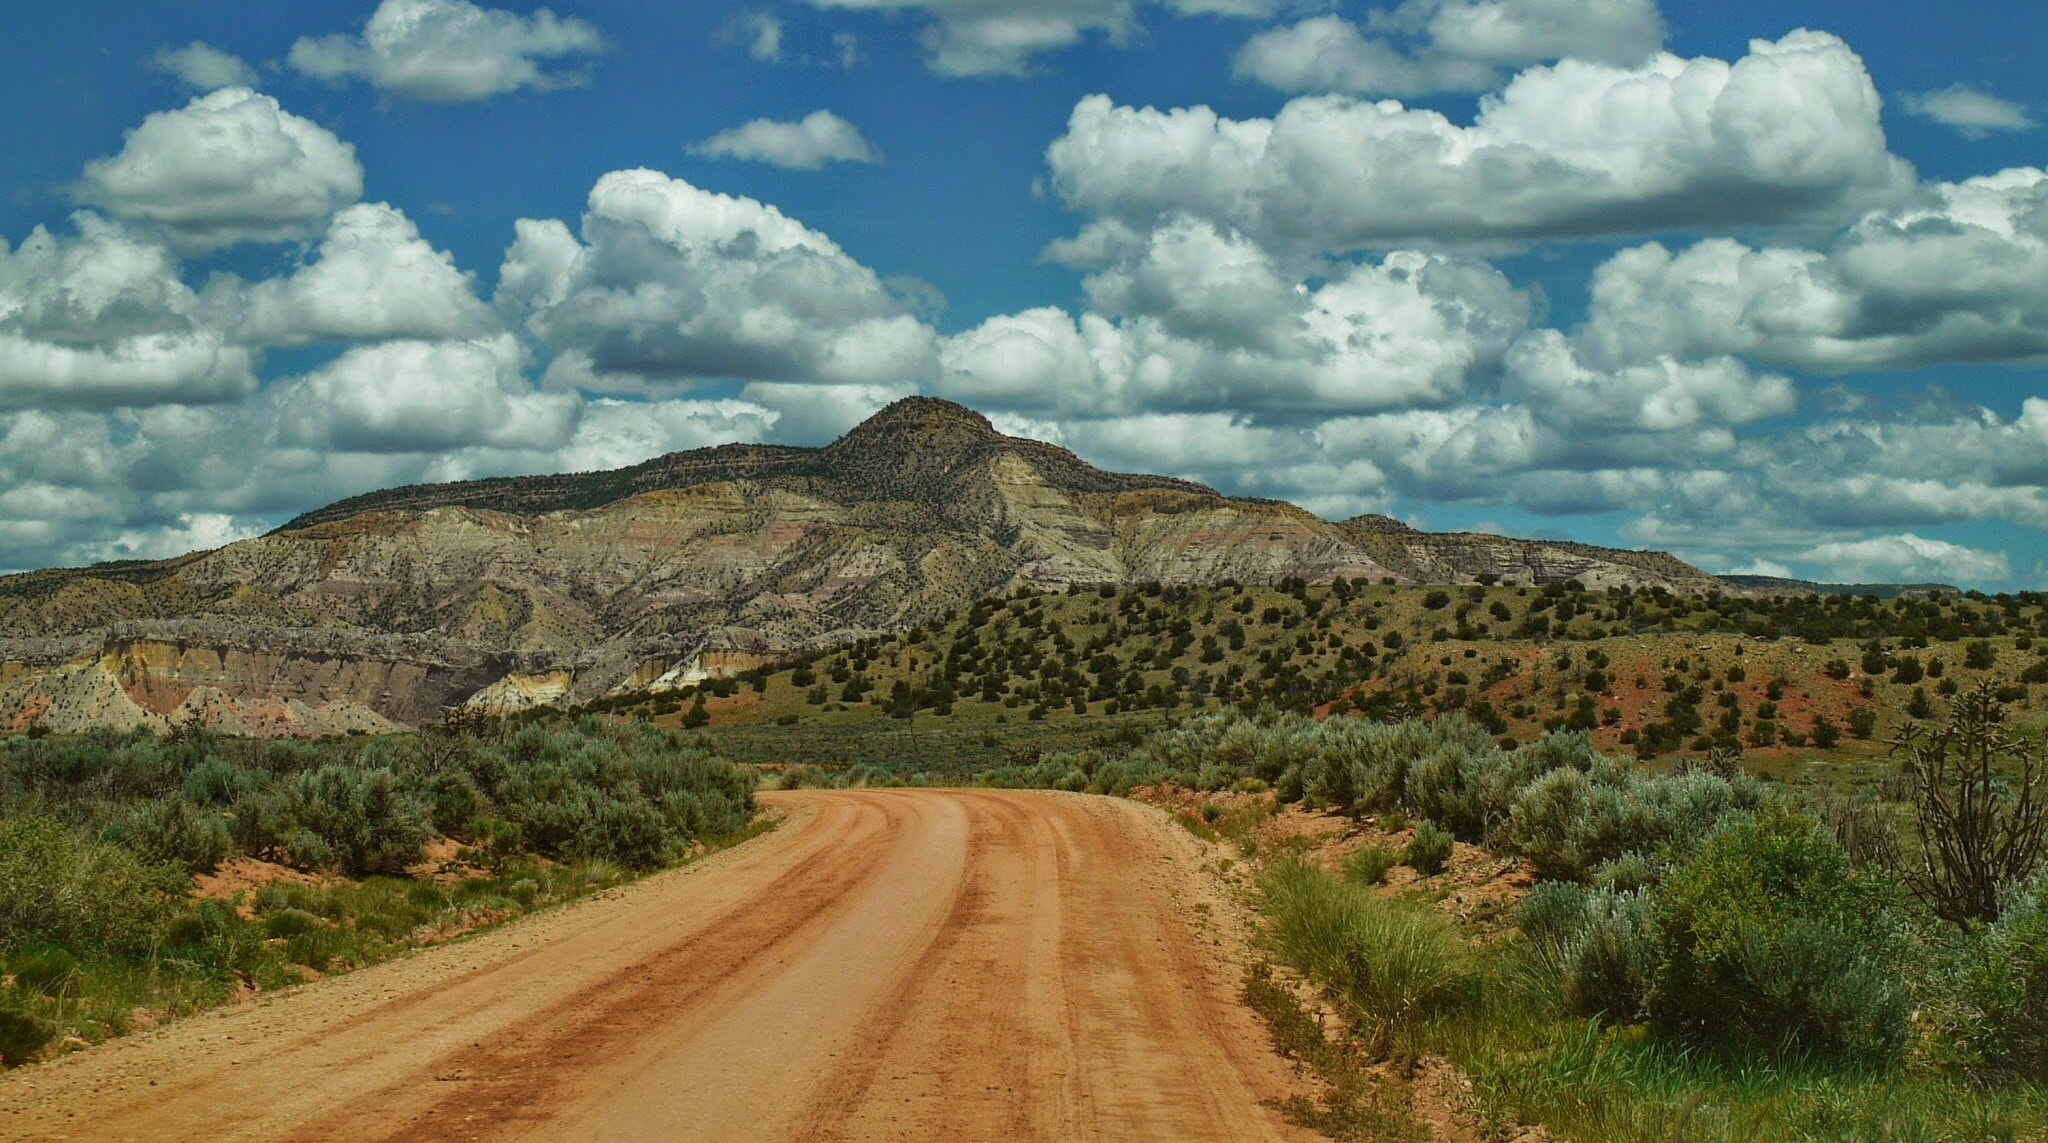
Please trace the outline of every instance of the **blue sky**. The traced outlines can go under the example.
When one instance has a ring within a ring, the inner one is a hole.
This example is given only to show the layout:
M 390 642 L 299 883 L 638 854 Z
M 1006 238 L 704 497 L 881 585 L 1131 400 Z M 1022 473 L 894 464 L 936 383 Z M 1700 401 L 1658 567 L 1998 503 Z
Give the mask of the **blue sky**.
M 17 17 L 27 51 L 0 79 L 0 472 L 0 569 L 171 554 L 256 533 L 309 506 L 395 482 L 622 465 L 660 452 L 742 438 L 820 444 L 886 401 L 915 391 L 951 397 L 1108 467 L 1189 475 L 1231 492 L 1287 497 L 1331 518 L 1379 510 L 1421 523 L 1671 549 L 1712 569 L 2040 588 L 2048 571 L 2048 212 L 2039 6 L 1542 0 L 1417 0 L 1383 7 L 1262 0 L 791 0 L 764 4 L 477 6 L 454 0 L 70 6 Z

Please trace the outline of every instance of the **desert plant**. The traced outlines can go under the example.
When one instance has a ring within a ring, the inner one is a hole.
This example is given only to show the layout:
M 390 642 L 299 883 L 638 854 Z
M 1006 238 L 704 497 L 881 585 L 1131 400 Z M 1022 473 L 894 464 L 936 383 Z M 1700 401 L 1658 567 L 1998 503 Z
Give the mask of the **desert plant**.
M 39 818 L 0 818 L 0 949 L 35 942 L 134 951 L 146 947 L 174 892 L 182 892 L 181 877 L 166 877 L 161 868 L 152 869 L 124 848 L 84 839 L 59 823 Z
M 1425 878 L 1443 872 L 1454 850 L 1454 836 L 1426 818 L 1417 827 L 1403 855 L 1404 862 Z
M 1475 745 L 1456 741 L 1445 743 L 1412 763 L 1407 776 L 1406 802 L 1410 808 L 1456 836 L 1476 843 L 1483 835 L 1486 824 L 1486 809 L 1483 797 L 1484 775 L 1500 766 L 1500 749 L 1489 741 Z
M 2027 879 L 2040 864 L 2048 831 L 2048 799 L 2040 758 L 2007 729 L 1992 685 L 1984 683 L 1950 701 L 1946 722 L 1936 730 L 1909 723 L 1892 743 L 1894 754 L 1902 754 L 1921 844 L 1920 858 L 1905 870 L 1906 883 L 1940 916 L 1958 924 L 1997 919 L 2002 887 Z
M 1284 958 L 1347 1004 L 1354 1018 L 1377 1031 L 1382 1044 L 1400 1027 L 1427 1015 L 1447 1010 L 1465 1001 L 1475 974 L 1470 953 L 1442 916 L 1426 906 L 1403 899 L 1384 899 L 1368 888 L 1347 884 L 1305 861 L 1291 857 L 1272 866 L 1262 880 L 1263 910 L 1272 922 L 1271 938 Z
M 1808 794 L 1808 804 L 1830 831 L 1858 868 L 1869 866 L 1890 870 L 1902 868 L 1903 856 L 1897 829 L 1883 802 L 1867 795 L 1820 790 Z
M 215 756 L 204 760 L 186 773 L 183 783 L 184 796 L 197 806 L 224 807 L 232 802 L 247 780 L 245 773 L 226 758 Z
M 1519 925 L 1534 955 L 1540 982 L 1558 1005 L 1568 1013 L 1616 1022 L 1632 1021 L 1641 1013 L 1650 991 L 1655 963 L 1654 949 L 1650 941 L 1647 899 L 1643 892 L 1617 892 L 1564 882 L 1541 882 L 1525 895 L 1519 909 Z
M 4 974 L 13 978 L 16 987 L 49 995 L 61 995 L 77 977 L 80 969 L 79 960 L 68 950 L 54 945 L 29 945 L 4 959 Z
M 1401 851 L 1392 846 L 1374 843 L 1369 843 L 1354 850 L 1345 856 L 1342 866 L 1342 873 L 1345 880 L 1354 884 L 1367 886 L 1381 884 L 1390 870 L 1402 862 Z
M 1682 1035 L 1778 1052 L 1815 1052 L 1881 1062 L 1894 1058 L 1904 1044 L 1911 1003 L 1896 967 L 1904 955 L 1902 892 L 1883 872 L 1854 870 L 1847 855 L 1819 823 L 1782 804 L 1772 802 L 1753 816 L 1736 817 L 1720 825 L 1692 857 L 1666 877 L 1652 899 L 1650 911 L 1657 961 L 1647 1008 L 1654 1021 Z
M 171 920 L 164 930 L 162 955 L 165 959 L 187 964 L 199 970 L 224 975 L 251 971 L 263 955 L 262 930 L 255 924 L 242 920 L 231 906 L 216 899 L 200 902 Z
M 174 796 L 162 800 L 137 803 L 124 821 L 125 843 L 149 862 L 171 865 L 188 872 L 209 872 L 233 852 L 233 842 L 226 823 L 218 815 L 198 811 L 182 797 Z
M 1961 1029 L 1977 1065 L 1986 1071 L 2039 1081 L 2048 1080 L 2048 871 L 2043 871 L 2025 885 L 2009 886 L 2003 896 L 2000 918 L 1974 935 L 1962 983 L 1968 1010 Z
M 353 876 L 402 872 L 405 866 L 418 861 L 428 835 L 427 810 L 401 784 L 397 775 L 386 769 L 363 770 L 341 765 L 328 765 L 296 776 L 284 787 L 282 814 L 330 850 L 334 863 Z
M 56 1036 L 57 1027 L 49 1021 L 27 1013 L 0 1007 L 0 1066 L 18 1066 L 28 1062 Z
M 1665 866 L 1682 858 L 1723 817 L 1752 810 L 1763 801 L 1764 790 L 1755 780 L 1739 776 L 1732 782 L 1698 767 L 1667 777 L 1643 777 L 1619 760 L 1600 758 L 1589 769 L 1563 768 L 1542 775 L 1519 791 L 1495 839 L 1503 850 L 1528 858 L 1546 878 L 1583 881 L 1604 864 L 1630 855 Z

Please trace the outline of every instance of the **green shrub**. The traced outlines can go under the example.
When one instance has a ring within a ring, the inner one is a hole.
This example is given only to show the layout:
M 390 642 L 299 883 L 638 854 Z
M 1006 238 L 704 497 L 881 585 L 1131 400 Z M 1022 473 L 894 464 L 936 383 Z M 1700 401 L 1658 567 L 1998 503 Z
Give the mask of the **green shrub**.
M 35 942 L 133 953 L 146 948 L 167 908 L 171 895 L 184 892 L 183 879 L 144 864 L 132 852 L 114 845 L 87 840 L 59 823 L 39 818 L 0 818 L 0 949 Z
M 1962 984 L 1967 1013 L 1960 1030 L 1973 1061 L 1985 1071 L 2041 1082 L 2048 1079 L 2048 869 L 2043 869 L 2026 885 L 2007 888 L 1998 921 L 1978 931 L 1971 941 Z
M 1482 839 L 1488 818 L 1482 796 L 1484 775 L 1501 767 L 1501 750 L 1491 742 L 1482 743 L 1476 751 L 1464 742 L 1446 742 L 1415 761 L 1406 777 L 1405 803 L 1410 810 L 1435 823 L 1455 836 L 1473 842 Z
M 173 918 L 164 929 L 162 956 L 166 959 L 219 975 L 247 973 L 257 966 L 263 955 L 262 932 L 255 924 L 243 921 L 229 904 L 215 900 L 201 901 Z
M 777 776 L 777 789 L 792 790 L 810 788 L 829 788 L 831 784 L 830 777 L 820 767 L 806 763 L 782 770 Z
M 17 951 L 3 961 L 5 975 L 13 977 L 17 987 L 49 995 L 61 995 L 79 974 L 79 960 L 68 950 L 58 946 L 32 945 Z
M 1355 1018 L 1388 1033 L 1413 1020 L 1450 1009 L 1467 1000 L 1474 973 L 1470 952 L 1444 918 L 1426 906 L 1403 899 L 1383 899 L 1368 888 L 1339 881 L 1306 861 L 1289 857 L 1270 868 L 1262 880 L 1263 908 L 1272 923 L 1271 936 L 1282 957 L 1348 1004 Z
M 1753 779 L 1740 776 L 1731 779 L 1697 769 L 1666 777 L 1643 777 L 1618 759 L 1598 758 L 1589 769 L 1562 768 L 1541 775 L 1519 792 L 1495 839 L 1500 849 L 1529 859 L 1546 879 L 1586 880 L 1598 870 L 1629 855 L 1661 867 L 1678 861 L 1725 816 L 1753 811 L 1763 800 L 1764 788 Z
M 272 939 L 295 937 L 306 933 L 319 932 L 329 927 L 325 920 L 300 908 L 285 907 L 272 912 L 265 913 L 262 918 L 265 934 Z
M 1630 852 L 1596 865 L 1588 874 L 1588 883 L 1597 888 L 1618 892 L 1629 892 L 1649 888 L 1661 877 L 1662 867 L 1658 862 L 1642 854 Z
M 1571 1014 L 1618 1022 L 1631 1022 L 1641 1014 L 1651 988 L 1656 956 L 1649 938 L 1648 898 L 1642 893 L 1588 888 L 1574 883 L 1549 881 L 1534 886 L 1521 900 L 1519 926 L 1533 953 L 1543 988 L 1560 1008 Z
M 1401 862 L 1401 852 L 1392 846 L 1380 844 L 1367 844 L 1351 851 L 1343 860 L 1342 873 L 1345 880 L 1357 885 L 1368 886 L 1381 884 L 1390 870 Z
M 40 1017 L 6 1008 L 0 1008 L 0 1065 L 17 1066 L 28 1062 L 55 1037 L 57 1029 L 53 1023 Z
M 1548 880 L 1538 882 L 1525 893 L 1517 907 L 1517 924 L 1523 935 L 1531 941 L 1548 943 L 1570 939 L 1584 926 L 1587 913 L 1588 890 L 1577 883 Z
M 1657 962 L 1648 1013 L 1662 1026 L 1687 1036 L 1780 1052 L 1810 1052 L 1882 1063 L 1896 1058 L 1904 1044 L 1911 1004 L 1897 969 L 1905 953 L 1902 889 L 1880 873 L 1855 871 L 1842 847 L 1817 822 L 1775 802 L 1755 815 L 1723 822 L 1690 859 L 1667 876 L 1651 902 Z
M 321 844 L 342 871 L 352 876 L 403 872 L 405 866 L 419 862 L 429 832 L 427 812 L 417 798 L 404 790 L 397 775 L 387 769 L 362 770 L 342 765 L 327 765 L 295 776 L 283 788 L 281 814 Z M 293 854 L 304 863 L 309 854 Z
M 572 734 L 529 726 L 503 743 L 475 751 L 467 764 L 478 790 L 496 806 L 492 816 L 509 824 L 527 851 L 558 859 L 602 859 L 637 868 L 649 868 L 671 859 L 699 837 L 738 832 L 752 816 L 755 778 L 687 737 L 660 731 L 638 731 L 628 737 L 597 722 L 576 723 Z
M 1615 836 L 1631 775 L 1621 762 L 1601 758 L 1592 769 L 1562 768 L 1543 773 L 1518 793 L 1496 840 L 1504 851 L 1528 858 L 1543 877 L 1564 880 L 1580 880 L 1599 862 L 1643 846 Z
M 470 775 L 460 770 L 445 770 L 429 777 L 422 787 L 429 818 L 435 830 L 447 837 L 463 837 L 468 826 L 488 810 L 488 803 Z
M 171 865 L 187 872 L 210 872 L 232 853 L 234 846 L 227 824 L 218 814 L 199 812 L 182 797 L 174 796 L 162 800 L 140 802 L 131 810 L 124 821 L 126 845 L 150 863 Z
M 1432 821 L 1424 820 L 1416 829 L 1404 853 L 1404 862 L 1424 877 L 1433 876 L 1443 871 L 1453 853 L 1454 839 L 1451 833 L 1439 827 Z
M 342 934 L 331 928 L 314 928 L 289 936 L 283 947 L 283 955 L 290 963 L 299 964 L 323 972 L 327 971 L 336 957 L 342 955 L 347 946 Z
M 244 789 L 251 784 L 251 778 L 226 758 L 216 756 L 207 758 L 186 773 L 182 786 L 184 797 L 196 806 L 223 808 L 231 804 Z

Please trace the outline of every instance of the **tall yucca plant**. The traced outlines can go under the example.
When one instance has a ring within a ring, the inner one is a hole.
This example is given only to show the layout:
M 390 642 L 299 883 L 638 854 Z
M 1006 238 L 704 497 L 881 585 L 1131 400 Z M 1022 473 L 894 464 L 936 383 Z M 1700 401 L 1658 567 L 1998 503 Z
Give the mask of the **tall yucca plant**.
M 1892 743 L 1894 754 L 1902 754 L 1915 808 L 1922 853 L 1903 872 L 1908 885 L 1941 917 L 1961 925 L 1998 918 L 2001 887 L 2025 880 L 2039 866 L 2048 829 L 2048 797 L 2039 756 L 2008 730 L 1992 686 L 1987 682 L 1951 699 L 1945 723 L 1936 729 L 1910 722 Z

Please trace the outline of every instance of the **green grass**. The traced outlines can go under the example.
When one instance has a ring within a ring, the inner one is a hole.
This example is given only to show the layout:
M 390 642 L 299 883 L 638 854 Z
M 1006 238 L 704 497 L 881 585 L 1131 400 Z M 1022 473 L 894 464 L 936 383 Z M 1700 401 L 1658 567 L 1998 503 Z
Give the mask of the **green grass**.
M 1354 1021 L 1356 1045 L 1368 1059 L 1447 1056 L 1473 1081 L 1473 1110 L 1490 1130 L 1503 1134 L 1520 1125 L 1544 1124 L 1562 1139 L 1626 1143 L 1736 1143 L 1749 1140 L 1878 1141 L 2012 1141 L 2048 1139 L 2048 1090 L 2037 1085 L 1979 1086 L 1927 1067 L 1868 1068 L 1836 1059 L 1727 1052 L 1675 1042 L 1641 1025 L 1609 1025 L 1563 1015 L 1519 944 L 1470 946 L 1443 916 L 1416 901 L 1381 898 L 1352 879 L 1340 880 L 1295 857 L 1272 862 L 1262 880 L 1267 942 L 1275 955 L 1324 987 Z M 1369 1083 L 1356 1051 L 1319 1043 L 1324 1033 L 1312 1020 L 1284 1011 L 1294 1001 L 1268 980 L 1254 980 L 1245 998 L 1268 1019 L 1278 1045 L 1332 1075 L 1336 1090 Z M 1334 1111 L 1301 1106 L 1297 1120 L 1313 1127 Z
M 602 860 L 556 864 L 518 856 L 492 875 L 444 884 L 429 880 L 383 877 L 318 886 L 282 885 L 266 887 L 253 894 L 254 919 L 245 921 L 225 902 L 184 902 L 148 949 L 137 956 L 32 943 L 0 956 L 0 1058 L 17 1065 L 37 1055 L 102 1040 L 127 1033 L 141 1020 L 153 1024 L 224 1004 L 253 989 L 267 991 L 291 987 L 319 975 L 345 972 L 476 932 L 625 883 L 638 874 Z M 25 1023 L 39 1026 L 44 1040 L 19 1056 L 7 1051 L 10 1030 Z M 706 840 L 706 853 L 730 847 L 772 829 L 772 821 L 758 820 L 739 833 Z
M 1474 979 L 1474 958 L 1446 920 L 1430 908 L 1405 899 L 1386 899 L 1362 886 L 1337 879 L 1305 860 L 1288 856 L 1270 865 L 1261 880 L 1262 906 L 1271 923 L 1270 938 L 1277 954 L 1345 1004 L 1347 1018 L 1384 1044 L 1415 1020 L 1454 1009 L 1468 1000 Z
M 2036 1088 L 1984 1089 L 1951 1078 L 1903 1070 L 1870 1071 L 1832 1062 L 1731 1057 L 1671 1044 L 1639 1026 L 1603 1027 L 1596 1021 L 1565 1019 L 1497 987 L 1480 1007 L 1408 1029 L 1403 1050 L 1444 1054 L 1459 1064 L 1473 1081 L 1477 1109 L 1490 1123 L 1542 1123 L 1563 1138 L 1638 1143 L 1736 1143 L 1751 1140 L 1923 1140 L 1984 1141 L 2041 1139 L 2048 1130 L 2048 1096 Z
M 1388 1077 L 1370 1075 L 1357 1067 L 1342 1041 L 1332 1040 L 1314 1017 L 1302 1009 L 1295 996 L 1273 979 L 1271 964 L 1260 963 L 1248 972 L 1240 998 L 1265 1021 L 1276 1050 L 1284 1057 L 1302 1062 L 1323 1082 L 1319 1099 L 1296 1096 L 1281 1102 L 1280 1109 L 1291 1123 L 1314 1130 L 1342 1143 L 1423 1143 L 1432 1136 L 1413 1121 L 1407 1089 Z
M 1342 874 L 1345 880 L 1360 886 L 1372 886 L 1381 884 L 1392 869 L 1402 863 L 1403 852 L 1397 847 L 1379 843 L 1363 845 L 1347 854 L 1342 865 Z

